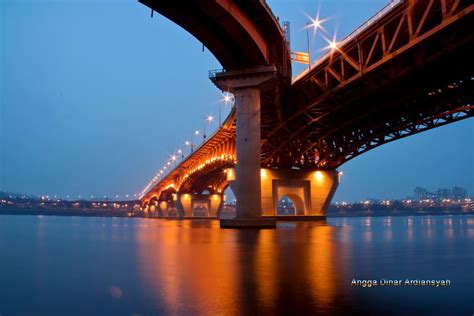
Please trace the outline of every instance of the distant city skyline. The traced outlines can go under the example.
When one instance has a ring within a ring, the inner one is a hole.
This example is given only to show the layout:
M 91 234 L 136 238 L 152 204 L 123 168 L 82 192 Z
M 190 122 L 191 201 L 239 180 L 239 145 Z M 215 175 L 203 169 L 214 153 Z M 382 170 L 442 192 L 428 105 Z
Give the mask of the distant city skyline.
M 199 143 L 202 139 L 192 133 L 197 129 L 208 134 L 215 129 L 220 107 L 224 118 L 230 109 L 218 101 L 223 97 L 207 78 L 207 70 L 220 68 L 219 64 L 208 50 L 201 52 L 202 44 L 183 30 L 158 14 L 151 18 L 149 9 L 140 3 L 132 1 L 118 1 L 111 7 L 107 1 L 38 2 L 5 0 L 0 6 L 0 190 L 34 195 L 83 196 L 131 196 L 140 192 L 149 180 L 178 148 L 188 153 L 185 141 Z M 333 201 L 355 201 L 368 198 L 404 198 L 417 186 L 429 188 L 461 186 L 471 195 L 474 191 L 474 119 L 463 121 L 393 142 L 370 151 L 350 161 L 339 168 L 344 174 Z M 341 39 L 385 5 L 387 1 L 347 1 L 328 1 L 267 1 L 281 21 L 290 21 L 292 50 L 306 51 L 306 33 L 303 27 L 308 20 L 306 15 L 315 16 L 319 6 L 321 18 L 329 18 L 325 26 L 330 37 L 337 31 L 337 39 Z M 322 54 L 323 39 L 317 35 L 311 42 L 313 57 Z M 305 65 L 293 64 L 294 76 L 303 70 Z M 211 114 L 217 119 L 211 124 L 206 123 L 205 118 Z

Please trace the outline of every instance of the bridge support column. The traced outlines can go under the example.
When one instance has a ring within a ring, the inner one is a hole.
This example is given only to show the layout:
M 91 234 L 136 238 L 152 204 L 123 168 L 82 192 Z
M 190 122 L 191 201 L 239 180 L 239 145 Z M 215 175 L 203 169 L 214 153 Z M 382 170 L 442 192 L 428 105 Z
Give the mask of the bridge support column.
M 167 203 L 164 201 L 159 201 L 157 206 L 159 217 L 163 217 L 167 216 Z
M 261 186 L 261 199 L 263 215 L 285 220 L 325 220 L 326 216 L 327 208 L 337 188 L 339 181 L 339 175 L 337 171 L 333 170 L 312 170 L 308 171 L 292 170 L 280 170 L 262 169 Z M 295 209 L 295 214 L 291 216 L 287 215 L 278 215 L 277 209 L 279 200 L 285 195 L 293 202 Z
M 172 202 L 166 201 L 160 201 L 158 204 L 157 209 L 158 207 L 158 213 L 159 217 L 165 217 L 163 218 L 170 217 L 176 217 L 176 216 L 170 216 L 170 209 L 172 209 L 174 208 L 174 204 Z M 179 210 L 176 212 L 178 213 L 177 215 L 178 218 L 179 216 Z
M 158 209 L 158 203 L 157 201 L 153 201 L 152 203 L 151 201 L 148 210 L 148 217 L 158 217 L 159 212 Z
M 236 102 L 236 149 L 237 163 L 235 173 L 235 194 L 237 199 L 236 212 L 236 218 L 221 220 L 220 225 L 225 228 L 234 227 L 275 227 L 276 225 L 274 220 L 262 217 L 261 207 L 260 180 L 261 125 L 260 106 L 260 90 L 263 84 L 268 82 L 274 78 L 276 70 L 274 66 L 267 66 L 241 71 L 237 71 L 227 72 L 216 75 L 215 82 L 222 89 L 226 91 L 230 91 L 234 93 Z
M 176 202 L 177 207 L 183 212 L 185 218 L 201 217 L 218 218 L 223 206 L 223 194 L 192 194 L 187 193 L 183 194 L 178 194 L 178 199 Z

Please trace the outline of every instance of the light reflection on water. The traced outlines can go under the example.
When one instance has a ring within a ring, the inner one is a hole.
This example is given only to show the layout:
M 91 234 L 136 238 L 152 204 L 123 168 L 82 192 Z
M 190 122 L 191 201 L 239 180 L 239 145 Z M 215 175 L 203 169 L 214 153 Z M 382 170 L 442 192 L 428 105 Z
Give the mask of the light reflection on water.
M 221 230 L 217 221 L 193 221 L 109 218 L 10 216 L 0 216 L 0 315 L 110 315 L 203 314 L 295 314 L 357 314 L 370 312 L 383 315 L 414 314 L 473 314 L 472 290 L 474 283 L 474 216 L 455 216 L 329 218 L 328 224 L 301 222 L 280 223 L 277 230 Z M 450 279 L 453 285 L 445 288 L 410 287 L 378 287 L 370 288 L 352 287 L 349 282 L 353 279 L 403 279 L 407 278 Z

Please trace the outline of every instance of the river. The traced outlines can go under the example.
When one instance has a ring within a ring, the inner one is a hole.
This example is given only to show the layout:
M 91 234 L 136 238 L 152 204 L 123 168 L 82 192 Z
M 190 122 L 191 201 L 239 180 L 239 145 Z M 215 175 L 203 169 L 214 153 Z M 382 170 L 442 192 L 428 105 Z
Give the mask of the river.
M 264 314 L 369 315 L 474 315 L 474 215 L 437 216 L 329 218 L 327 224 L 304 222 L 281 222 L 275 230 L 245 230 L 219 229 L 218 220 L 160 220 L 154 219 L 2 215 L 0 219 L 0 315 L 159 315 L 163 314 L 246 315 Z M 419 285 L 422 280 L 450 282 L 443 285 Z M 369 281 L 379 283 L 371 287 L 358 285 Z M 400 285 L 385 285 L 400 281 Z

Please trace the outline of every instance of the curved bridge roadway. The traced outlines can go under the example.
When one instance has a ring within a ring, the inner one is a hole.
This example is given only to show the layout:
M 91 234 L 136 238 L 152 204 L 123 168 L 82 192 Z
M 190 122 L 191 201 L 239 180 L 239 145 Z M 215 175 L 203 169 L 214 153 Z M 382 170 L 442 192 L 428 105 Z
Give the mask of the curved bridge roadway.
M 294 202 L 301 205 L 301 215 L 325 214 L 325 209 L 337 185 L 337 178 L 332 171 L 345 162 L 371 149 L 388 142 L 426 130 L 473 116 L 474 49 L 473 45 L 474 5 L 465 0 L 394 1 L 342 41 L 328 53 L 290 83 L 290 67 L 289 52 L 277 21 L 264 1 L 146 1 L 142 2 L 180 25 L 204 43 L 222 64 L 227 72 L 210 74 L 211 80 L 221 88 L 234 88 L 226 84 L 226 76 L 247 70 L 270 65 L 276 69 L 272 78 L 259 86 L 261 97 L 261 163 L 264 168 L 259 179 L 262 183 L 261 202 L 263 215 L 275 215 L 275 203 L 283 191 L 295 197 Z M 178 193 L 201 193 L 206 189 L 212 194 L 220 194 L 228 184 L 233 184 L 236 160 L 236 112 L 232 111 L 223 126 L 198 149 L 141 198 L 144 205 L 158 205 L 159 200 L 173 203 Z M 304 172 L 319 172 L 321 179 L 330 179 L 329 188 L 314 188 L 309 176 L 294 175 L 294 169 Z M 284 181 L 297 178 L 302 184 L 298 186 L 265 184 L 264 175 L 269 172 L 271 180 Z M 265 185 L 271 185 L 269 197 L 265 197 Z M 318 189 L 324 197 L 311 197 Z M 307 190 L 303 181 L 311 181 Z

